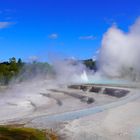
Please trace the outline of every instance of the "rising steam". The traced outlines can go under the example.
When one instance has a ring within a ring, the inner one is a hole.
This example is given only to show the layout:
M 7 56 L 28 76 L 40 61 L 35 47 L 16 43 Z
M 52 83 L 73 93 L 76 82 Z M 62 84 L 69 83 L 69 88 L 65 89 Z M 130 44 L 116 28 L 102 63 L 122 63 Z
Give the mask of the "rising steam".
M 123 78 L 130 79 L 136 81 L 140 80 L 140 64 L 139 66 L 140 58 L 140 18 L 138 18 L 134 24 L 130 27 L 128 32 L 125 32 L 121 30 L 115 26 L 111 27 L 105 34 L 102 41 L 102 46 L 99 53 L 98 60 L 99 72 L 103 75 L 113 78 Z
M 86 69 L 87 69 L 85 65 L 81 62 L 75 59 L 67 59 L 61 60 L 63 59 L 57 59 L 57 62 L 56 60 L 54 61 L 53 62 L 53 68 L 55 72 L 56 76 L 56 81 L 62 84 L 67 84 L 79 82 L 85 82 L 89 81 L 86 79 L 88 79 L 86 73 Z

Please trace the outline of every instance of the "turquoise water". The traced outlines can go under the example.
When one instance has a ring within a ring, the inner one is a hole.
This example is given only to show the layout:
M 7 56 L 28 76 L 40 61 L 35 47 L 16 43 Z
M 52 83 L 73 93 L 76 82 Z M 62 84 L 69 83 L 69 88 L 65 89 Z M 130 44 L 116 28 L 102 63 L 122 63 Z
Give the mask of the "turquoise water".
M 136 128 L 134 131 L 134 135 L 133 133 L 135 140 L 140 140 L 140 127 Z

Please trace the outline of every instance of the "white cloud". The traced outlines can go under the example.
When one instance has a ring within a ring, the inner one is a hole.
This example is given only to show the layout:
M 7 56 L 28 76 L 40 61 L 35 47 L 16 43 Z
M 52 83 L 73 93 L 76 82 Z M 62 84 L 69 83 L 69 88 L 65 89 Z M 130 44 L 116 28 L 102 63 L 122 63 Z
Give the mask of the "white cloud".
M 80 36 L 79 39 L 82 40 L 95 40 L 96 38 L 96 36 L 90 35 L 88 36 Z
M 0 29 L 8 28 L 10 26 L 16 23 L 12 22 L 0 22 Z
M 91 58 L 93 59 L 91 60 L 96 61 L 97 57 L 96 55 Z
M 51 39 L 57 39 L 58 38 L 58 34 L 54 33 L 52 34 L 50 34 L 49 37 Z

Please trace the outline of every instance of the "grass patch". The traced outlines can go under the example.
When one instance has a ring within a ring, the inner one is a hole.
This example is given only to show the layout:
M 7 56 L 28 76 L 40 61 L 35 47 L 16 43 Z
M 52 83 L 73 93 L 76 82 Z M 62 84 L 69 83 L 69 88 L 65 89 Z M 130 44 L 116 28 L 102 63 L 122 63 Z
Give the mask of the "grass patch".
M 58 139 L 53 139 L 50 137 L 50 133 L 47 134 L 45 131 L 43 131 L 31 128 L 21 128 L 10 126 L 0 126 L 0 140 L 56 140 Z

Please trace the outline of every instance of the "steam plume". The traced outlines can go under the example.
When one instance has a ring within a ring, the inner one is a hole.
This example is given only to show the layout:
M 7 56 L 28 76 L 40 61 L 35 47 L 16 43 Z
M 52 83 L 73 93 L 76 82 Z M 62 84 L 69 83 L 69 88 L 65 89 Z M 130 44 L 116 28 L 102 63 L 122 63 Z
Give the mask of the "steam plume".
M 138 18 L 134 24 L 130 27 L 128 32 L 125 32 L 115 26 L 111 27 L 105 34 L 102 41 L 102 44 L 98 58 L 98 65 L 100 73 L 108 77 L 117 78 L 124 78 L 134 80 L 140 80 L 140 64 L 139 66 L 140 58 L 140 18 Z

